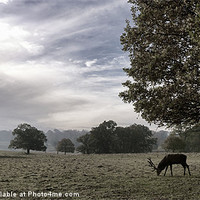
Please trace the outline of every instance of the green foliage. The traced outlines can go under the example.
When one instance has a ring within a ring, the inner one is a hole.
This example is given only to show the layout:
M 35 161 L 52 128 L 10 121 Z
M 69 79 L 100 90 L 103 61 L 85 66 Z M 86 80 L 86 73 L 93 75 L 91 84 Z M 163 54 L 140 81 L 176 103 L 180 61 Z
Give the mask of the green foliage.
M 141 113 L 142 117 L 149 122 L 153 122 L 161 126 L 166 125 L 170 126 L 179 125 L 193 125 L 199 122 L 200 116 L 200 38 L 200 23 L 199 0 L 181 0 L 177 1 L 171 0 L 128 0 L 132 5 L 132 12 L 133 26 L 128 20 L 124 32 L 121 36 L 121 43 L 123 46 L 123 50 L 129 53 L 131 67 L 123 69 L 130 78 L 123 85 L 129 89 L 120 93 L 120 97 L 126 102 L 133 104 L 136 112 Z
M 90 131 L 92 143 L 94 144 L 92 144 L 94 152 L 95 153 L 111 153 L 112 151 L 112 141 L 114 136 L 114 132 L 117 125 L 114 121 L 110 120 L 109 121 L 105 121 L 98 126 L 99 127 L 92 128 L 92 130 Z
M 77 149 L 80 152 L 89 154 L 90 153 L 95 153 L 99 154 L 104 153 L 132 153 L 149 152 L 151 151 L 154 144 L 156 144 L 156 139 L 152 138 L 152 132 L 146 127 L 141 125 L 137 125 L 135 124 L 129 127 L 117 127 L 117 125 L 114 121 L 110 120 L 111 121 L 105 121 L 98 126 L 99 127 L 92 128 L 90 134 L 87 134 L 78 138 L 78 141 L 82 143 Z
M 46 142 L 47 142 L 46 136 L 44 135 L 43 131 L 41 131 L 33 127 L 28 124 L 24 123 L 24 124 L 17 125 L 19 126 L 11 133 L 16 137 L 14 139 L 10 141 L 10 143 L 9 148 L 22 149 L 23 149 L 27 150 L 27 154 L 31 153 L 30 152 L 30 150 L 42 151 L 46 151 L 46 147 L 47 148 L 44 144 Z
M 74 145 L 70 139 L 64 138 L 60 141 L 59 141 L 56 148 L 57 152 L 59 152 L 60 151 L 65 153 L 65 155 L 67 151 L 68 152 L 74 153 L 75 148 Z
M 193 127 L 189 129 L 184 131 L 185 132 L 180 132 L 181 139 L 182 137 L 183 139 L 184 140 L 186 144 L 185 151 L 190 152 L 200 152 L 200 124 L 198 124 Z
M 152 151 L 152 146 L 156 143 L 156 139 L 153 139 L 152 136 L 152 132 L 146 127 L 141 125 L 137 125 L 135 124 L 133 125 L 125 128 L 119 127 L 116 130 L 116 134 L 118 139 L 118 143 L 116 143 L 118 146 L 118 148 L 116 148 L 119 153 L 121 152 L 126 153 L 135 153 L 148 152 Z
M 166 151 L 170 151 L 174 152 L 177 151 L 179 152 L 184 150 L 185 148 L 185 142 L 178 136 L 174 134 L 171 134 L 165 141 L 163 145 L 163 147 Z
M 80 152 L 82 152 L 84 154 L 88 154 L 93 152 L 92 142 L 91 139 L 90 134 L 86 134 L 84 135 L 79 137 L 77 140 L 79 143 L 83 143 L 81 145 L 77 147 L 77 151 Z

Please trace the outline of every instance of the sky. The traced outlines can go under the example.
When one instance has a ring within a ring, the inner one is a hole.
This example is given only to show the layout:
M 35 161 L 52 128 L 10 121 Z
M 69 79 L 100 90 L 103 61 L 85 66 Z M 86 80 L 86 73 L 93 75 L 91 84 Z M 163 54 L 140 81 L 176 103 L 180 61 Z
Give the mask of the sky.
M 128 79 L 122 68 L 130 66 L 127 53 L 123 52 L 120 42 L 120 37 L 126 24 L 125 19 L 131 20 L 130 5 L 126 0 L 16 0 L 0 0 L 0 130 L 12 130 L 22 123 L 27 123 L 38 128 L 45 130 L 57 128 L 61 130 L 74 129 L 80 130 L 84 129 L 89 130 L 93 127 L 97 126 L 104 121 L 113 120 L 120 126 L 128 126 L 135 123 L 150 126 L 134 110 L 132 105 L 124 103 L 118 96 L 119 92 L 126 90 L 120 85 Z M 152 125 L 149 129 L 156 129 L 156 126 Z

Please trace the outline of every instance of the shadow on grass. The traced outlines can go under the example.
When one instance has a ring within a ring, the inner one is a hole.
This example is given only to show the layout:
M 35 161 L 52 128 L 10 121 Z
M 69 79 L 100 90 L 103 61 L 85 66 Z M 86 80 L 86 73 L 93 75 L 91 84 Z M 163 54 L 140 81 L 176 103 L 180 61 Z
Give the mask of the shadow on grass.
M 0 160 L 1 159 L 7 158 L 6 159 L 8 158 L 13 159 L 13 158 L 22 159 L 26 159 L 28 157 L 20 156 L 8 156 L 4 155 L 6 156 L 0 156 Z

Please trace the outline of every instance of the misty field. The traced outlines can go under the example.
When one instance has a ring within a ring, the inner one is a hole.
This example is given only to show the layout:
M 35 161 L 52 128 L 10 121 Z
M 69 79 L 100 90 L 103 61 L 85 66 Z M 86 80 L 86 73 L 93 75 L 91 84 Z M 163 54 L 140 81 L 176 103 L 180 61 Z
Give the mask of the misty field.
M 164 157 L 165 153 L 137 154 L 125 154 L 103 155 L 91 155 L 71 154 L 65 155 L 61 154 L 41 153 L 32 153 L 28 156 L 22 152 L 1 152 L 0 154 L 1 165 L 0 163 L 0 199 L 88 199 L 136 199 L 140 200 L 145 199 L 178 199 L 200 199 L 200 154 L 187 154 L 188 158 L 187 162 L 190 166 L 192 176 L 190 177 L 187 172 L 183 177 L 183 168 L 179 165 L 174 165 L 173 169 L 174 177 L 171 177 L 169 168 L 165 178 L 163 175 L 163 171 L 159 177 L 149 168 L 146 158 L 151 157 L 156 165 Z

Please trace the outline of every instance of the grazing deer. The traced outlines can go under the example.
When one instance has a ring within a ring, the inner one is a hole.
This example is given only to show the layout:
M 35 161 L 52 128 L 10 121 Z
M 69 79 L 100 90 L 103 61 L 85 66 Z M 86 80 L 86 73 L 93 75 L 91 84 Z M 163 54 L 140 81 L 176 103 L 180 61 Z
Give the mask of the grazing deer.
M 189 174 L 191 177 L 190 169 L 189 171 L 189 166 L 186 162 L 187 156 L 183 154 L 169 154 L 167 155 L 162 159 L 158 165 L 158 167 L 155 166 L 151 159 L 152 158 L 148 158 L 149 166 L 153 168 L 153 172 L 155 169 L 157 172 L 158 177 L 159 175 L 161 172 L 161 171 L 165 169 L 164 177 L 168 168 L 168 166 L 170 166 L 171 174 L 171 176 L 173 176 L 172 169 L 172 165 L 175 164 L 181 164 L 183 166 L 184 170 L 184 176 L 185 174 L 186 167 L 187 167 Z

